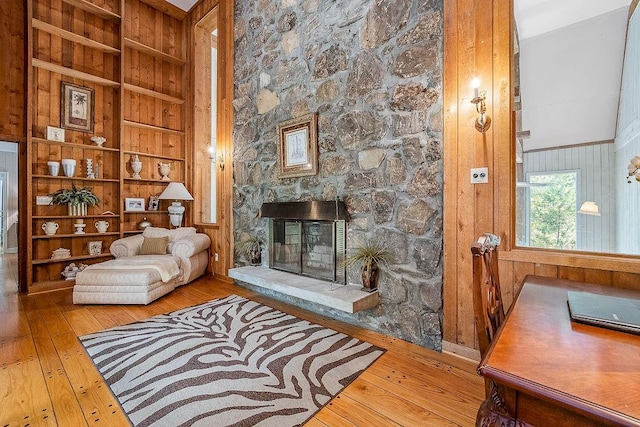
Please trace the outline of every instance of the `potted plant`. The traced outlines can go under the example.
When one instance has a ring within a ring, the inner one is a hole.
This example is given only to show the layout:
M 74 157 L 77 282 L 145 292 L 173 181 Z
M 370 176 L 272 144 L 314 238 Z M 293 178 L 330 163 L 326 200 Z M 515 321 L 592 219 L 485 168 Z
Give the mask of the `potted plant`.
M 262 241 L 258 236 L 252 236 L 247 234 L 244 238 L 237 243 L 235 247 L 235 250 L 238 255 L 243 256 L 249 260 L 251 265 L 261 265 L 261 253 Z
M 57 205 L 62 204 L 67 204 L 68 210 L 70 216 L 82 216 L 87 215 L 87 209 L 88 205 L 95 206 L 99 203 L 99 198 L 94 194 L 91 187 L 82 187 L 78 188 L 73 183 L 71 189 L 60 189 L 51 194 L 52 199 L 52 203 Z
M 395 259 L 392 252 L 383 244 L 376 240 L 370 240 L 356 244 L 344 262 L 348 266 L 358 265 L 361 272 L 363 288 L 364 291 L 371 292 L 377 289 L 377 284 L 380 265 L 387 265 L 394 262 Z

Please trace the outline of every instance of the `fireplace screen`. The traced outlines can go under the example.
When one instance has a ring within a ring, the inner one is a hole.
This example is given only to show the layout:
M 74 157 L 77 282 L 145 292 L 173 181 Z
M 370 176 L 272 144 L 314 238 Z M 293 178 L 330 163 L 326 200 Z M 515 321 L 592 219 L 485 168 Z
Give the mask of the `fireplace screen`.
M 345 249 L 345 221 L 315 221 L 270 219 L 270 268 L 272 268 L 325 280 L 346 284 L 346 276 L 343 264 Z

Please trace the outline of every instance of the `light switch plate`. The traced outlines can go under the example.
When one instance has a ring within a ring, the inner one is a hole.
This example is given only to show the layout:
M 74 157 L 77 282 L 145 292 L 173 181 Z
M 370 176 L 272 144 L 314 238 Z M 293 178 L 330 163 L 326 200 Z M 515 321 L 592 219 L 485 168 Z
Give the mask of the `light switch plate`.
M 471 184 L 488 183 L 488 167 L 484 167 L 480 168 L 472 168 L 471 171 Z

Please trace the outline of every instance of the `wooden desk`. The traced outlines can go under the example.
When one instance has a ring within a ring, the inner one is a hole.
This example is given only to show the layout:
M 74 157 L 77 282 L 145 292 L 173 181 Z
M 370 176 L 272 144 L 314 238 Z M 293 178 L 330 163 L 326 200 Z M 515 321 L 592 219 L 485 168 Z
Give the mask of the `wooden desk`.
M 628 296 L 640 299 L 640 292 L 604 287 L 596 285 L 527 275 L 523 287 L 497 338 L 479 367 L 481 375 L 505 386 L 515 394 L 516 413 L 518 417 L 539 427 L 552 426 L 619 425 L 640 426 L 640 336 L 571 322 L 567 307 L 567 290 L 580 290 L 618 296 Z

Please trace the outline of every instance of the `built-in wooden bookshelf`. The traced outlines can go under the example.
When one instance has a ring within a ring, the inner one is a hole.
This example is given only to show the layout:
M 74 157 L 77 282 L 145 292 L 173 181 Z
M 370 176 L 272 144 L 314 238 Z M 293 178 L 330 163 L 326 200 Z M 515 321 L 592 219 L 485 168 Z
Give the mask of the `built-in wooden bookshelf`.
M 60 273 L 70 262 L 88 264 L 110 259 L 109 246 L 118 238 L 138 233 L 137 225 L 145 216 L 156 226 L 168 227 L 167 202 L 162 201 L 159 211 L 125 212 L 124 198 L 143 198 L 147 204 L 149 198 L 162 192 L 169 181 L 163 180 L 158 168 L 158 163 L 171 163 L 170 180 L 185 181 L 186 177 L 184 57 L 184 30 L 182 21 L 139 0 L 83 0 L 29 0 L 27 6 L 29 83 L 27 91 L 28 117 L 27 157 L 32 161 L 26 176 L 29 182 L 27 208 L 29 215 L 26 282 L 28 293 L 49 291 L 73 286 L 73 280 L 64 280 Z M 65 129 L 64 141 L 47 140 L 47 126 L 61 127 L 61 85 L 63 81 L 93 90 L 93 131 L 87 132 Z M 37 196 L 48 196 L 57 190 L 73 186 L 89 186 L 101 201 L 97 207 L 89 207 L 87 215 L 70 217 L 65 206 L 37 204 Z M 49 173 L 47 162 L 75 158 L 77 165 L 75 175 L 68 177 L 62 171 L 55 177 Z M 144 164 L 140 179 L 131 178 L 130 159 L 137 155 Z M 46 221 L 55 221 L 60 226 L 55 235 L 46 235 L 41 228 Z M 52 251 L 63 247 L 71 251 L 71 258 L 52 259 Z M 90 254 L 87 249 L 89 241 L 102 241 L 102 254 Z M 98 233 L 93 223 L 100 220 L 109 221 L 108 232 Z M 97 172 L 92 176 L 86 172 L 86 159 L 91 159 Z M 90 140 L 95 134 L 107 138 L 102 147 Z M 84 233 L 76 233 L 74 225 L 79 220 L 86 222 Z

